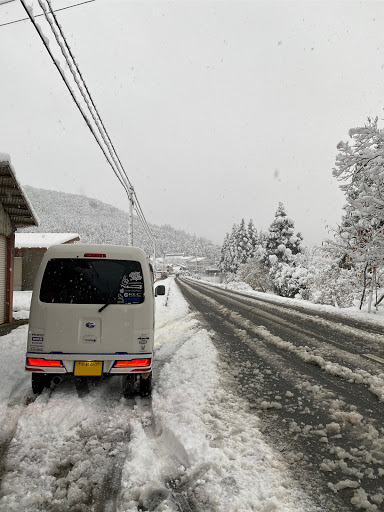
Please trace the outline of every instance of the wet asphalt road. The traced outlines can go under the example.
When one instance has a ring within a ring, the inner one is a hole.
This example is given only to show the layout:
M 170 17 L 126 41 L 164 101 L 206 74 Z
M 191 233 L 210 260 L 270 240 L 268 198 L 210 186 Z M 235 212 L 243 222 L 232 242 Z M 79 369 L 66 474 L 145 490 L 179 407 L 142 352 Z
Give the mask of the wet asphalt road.
M 322 509 L 331 511 L 384 510 L 384 405 L 381 401 L 381 385 L 384 381 L 384 338 L 380 327 L 321 312 L 246 296 L 187 279 L 178 279 L 178 285 L 192 308 L 200 313 L 203 324 L 211 334 L 219 355 L 223 371 L 236 378 L 238 393 L 248 401 L 250 409 L 260 417 L 260 427 L 269 441 L 280 453 L 302 486 Z

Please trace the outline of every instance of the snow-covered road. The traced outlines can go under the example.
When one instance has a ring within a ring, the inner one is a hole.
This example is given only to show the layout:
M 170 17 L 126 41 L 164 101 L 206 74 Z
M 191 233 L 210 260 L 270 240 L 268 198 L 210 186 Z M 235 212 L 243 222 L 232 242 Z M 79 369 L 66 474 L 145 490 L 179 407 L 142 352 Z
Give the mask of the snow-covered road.
M 384 510 L 384 431 L 382 426 L 384 418 L 384 337 L 377 323 L 340 316 L 334 311 L 328 313 L 296 301 L 285 304 L 268 296 L 264 298 L 237 294 L 196 281 L 183 279 L 179 283 L 184 295 L 196 310 L 200 312 L 203 325 L 216 334 L 212 337 L 222 362 L 227 363 L 227 370 L 237 382 L 237 390 L 259 417 L 261 427 L 272 444 L 279 449 L 295 474 L 311 495 L 317 494 L 320 503 L 326 510 L 347 511 L 359 509 L 373 511 Z
M 0 396 L 1 488 L 0 511 L 156 511 L 233 512 L 263 511 L 296 512 L 318 510 L 292 477 L 281 456 L 268 445 L 260 429 L 259 418 L 250 410 L 248 402 L 238 394 L 236 385 L 230 373 L 225 372 L 209 333 L 203 329 L 195 314 L 191 312 L 173 279 L 167 281 L 169 295 L 157 298 L 156 361 L 154 368 L 154 389 L 152 398 L 129 400 L 122 398 L 119 378 L 111 378 L 95 384 L 85 398 L 79 398 L 71 381 L 63 382 L 55 390 L 47 390 L 37 397 L 30 391 L 30 376 L 23 372 L 27 327 L 23 326 L 0 339 L 0 363 L 1 379 Z

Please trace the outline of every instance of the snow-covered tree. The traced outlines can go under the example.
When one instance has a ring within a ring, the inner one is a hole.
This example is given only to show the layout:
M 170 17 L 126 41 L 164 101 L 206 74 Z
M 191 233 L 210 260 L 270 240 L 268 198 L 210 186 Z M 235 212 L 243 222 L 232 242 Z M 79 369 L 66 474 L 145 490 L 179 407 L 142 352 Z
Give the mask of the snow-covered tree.
M 235 239 L 235 260 L 234 262 L 237 267 L 241 264 L 245 263 L 252 253 L 252 249 L 250 247 L 248 231 L 245 224 L 245 220 L 242 219 L 238 228 L 236 232 Z
M 308 271 L 304 266 L 289 264 L 285 262 L 279 262 L 270 269 L 270 275 L 275 292 L 280 296 L 294 298 L 303 298 L 303 294 L 307 287 Z
M 229 272 L 230 266 L 230 234 L 227 233 L 224 239 L 224 241 L 221 250 L 221 254 L 220 258 L 219 267 L 223 272 Z
M 245 263 L 240 265 L 237 274 L 240 280 L 251 286 L 254 290 L 258 290 L 264 292 L 269 291 L 273 291 L 273 284 L 269 275 L 268 269 L 264 265 L 260 259 L 256 258 L 252 258 Z
M 338 180 L 344 182 L 339 186 L 346 194 L 347 203 L 344 209 L 345 213 L 339 231 L 339 242 L 343 243 L 346 251 L 353 262 L 364 262 L 373 263 L 382 258 L 384 246 L 384 130 L 380 130 L 377 125 L 378 119 L 369 119 L 365 127 L 350 129 L 349 134 L 353 140 L 353 144 L 340 142 L 338 146 L 339 152 L 336 158 L 336 165 L 332 173 Z
M 363 286 L 361 304 L 363 303 L 367 283 L 373 284 L 373 279 L 376 269 L 381 267 L 384 249 L 384 130 L 378 128 L 378 118 L 372 119 L 368 117 L 368 122 L 364 127 L 354 128 L 348 131 L 353 143 L 341 142 L 338 145 L 339 152 L 336 158 L 336 164 L 332 174 L 342 183 L 340 187 L 346 195 L 346 203 L 341 224 L 338 228 L 333 246 L 338 250 L 343 250 L 343 264 L 363 275 Z
M 360 290 L 362 276 L 354 269 L 343 268 L 340 264 L 340 254 L 330 252 L 328 246 L 314 248 L 311 252 L 304 264 L 308 270 L 308 276 L 306 294 L 306 298 L 314 303 L 330 305 L 338 307 L 350 307 L 358 297 Z
M 226 235 L 221 251 L 220 268 L 225 272 L 235 273 L 238 269 L 240 265 L 246 263 L 248 259 L 253 257 L 257 248 L 257 232 L 254 227 L 252 221 L 246 226 L 244 218 L 239 224 L 234 224 L 231 233 Z
M 287 215 L 285 211 L 284 205 L 280 202 L 275 214 L 275 218 L 271 224 L 267 233 L 264 246 L 265 250 L 263 261 L 264 265 L 269 268 L 269 275 L 271 279 L 276 293 L 282 296 L 294 297 L 302 292 L 306 286 L 306 282 L 307 270 L 296 263 L 296 256 L 302 252 L 302 248 L 301 243 L 303 238 L 300 233 L 295 234 L 294 223 Z
M 248 258 L 250 258 L 254 257 L 260 242 L 257 230 L 254 225 L 253 220 L 251 219 L 248 224 L 248 243 L 247 250 Z
M 301 243 L 303 239 L 300 233 L 294 234 L 294 223 L 287 215 L 285 211 L 284 205 L 280 202 L 276 211 L 274 220 L 271 224 L 267 233 L 267 237 L 265 245 L 266 253 L 264 263 L 270 267 L 275 265 L 280 262 L 288 263 L 292 261 L 292 256 L 294 256 L 302 251 Z

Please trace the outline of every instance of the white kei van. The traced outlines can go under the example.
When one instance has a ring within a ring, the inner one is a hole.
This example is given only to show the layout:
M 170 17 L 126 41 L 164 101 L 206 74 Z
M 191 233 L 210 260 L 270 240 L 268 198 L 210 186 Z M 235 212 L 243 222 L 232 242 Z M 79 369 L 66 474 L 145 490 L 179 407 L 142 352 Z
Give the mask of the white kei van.
M 154 301 L 153 274 L 144 251 L 135 247 L 75 244 L 51 246 L 44 256 L 37 274 L 32 295 L 26 359 L 26 370 L 32 373 L 32 388 L 34 393 L 39 393 L 53 382 L 57 383 L 67 374 L 74 376 L 78 390 L 85 388 L 89 377 L 101 377 L 109 375 L 123 375 L 123 395 L 131 397 L 136 387 L 142 396 L 150 395 L 151 389 L 154 331 Z M 165 286 L 157 286 L 157 294 L 164 294 Z

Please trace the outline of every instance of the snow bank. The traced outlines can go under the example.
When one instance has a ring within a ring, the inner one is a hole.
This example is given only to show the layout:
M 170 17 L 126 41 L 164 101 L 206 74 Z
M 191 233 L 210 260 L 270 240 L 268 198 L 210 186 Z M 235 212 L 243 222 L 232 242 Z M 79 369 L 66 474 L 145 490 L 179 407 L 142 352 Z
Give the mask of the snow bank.
M 13 318 L 17 320 L 28 319 L 29 317 L 30 307 L 32 295 L 32 291 L 14 291 L 13 296 Z

